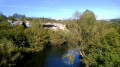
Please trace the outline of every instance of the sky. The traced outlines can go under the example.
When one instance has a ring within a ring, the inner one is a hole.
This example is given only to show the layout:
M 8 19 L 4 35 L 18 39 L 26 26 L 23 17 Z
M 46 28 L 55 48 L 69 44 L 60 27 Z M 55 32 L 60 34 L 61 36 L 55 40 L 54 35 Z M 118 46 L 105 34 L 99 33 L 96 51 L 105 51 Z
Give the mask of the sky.
M 93 11 L 96 16 L 96 17 L 98 20 L 101 19 L 107 19 L 120 18 L 120 0 L 0 0 L 0 13 L 1 11 L 4 15 L 9 16 L 13 15 L 15 13 L 21 14 L 25 14 L 28 17 L 42 17 L 56 19 L 66 19 L 74 17 L 72 15 L 76 12 L 74 11 L 78 11 L 82 13 L 86 10 L 88 9 L 89 10 Z

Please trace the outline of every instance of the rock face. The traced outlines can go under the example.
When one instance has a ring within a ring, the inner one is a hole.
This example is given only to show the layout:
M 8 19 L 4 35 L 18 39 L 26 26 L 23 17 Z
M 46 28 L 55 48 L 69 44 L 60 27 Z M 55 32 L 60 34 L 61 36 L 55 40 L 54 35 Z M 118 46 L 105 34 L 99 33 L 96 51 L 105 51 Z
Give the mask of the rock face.
M 17 25 L 23 25 L 23 22 L 21 21 L 16 21 L 8 20 L 8 21 L 12 26 Z M 27 28 L 30 27 L 31 27 L 30 21 L 25 21 L 25 24 Z
M 23 25 L 23 22 L 21 21 L 16 21 L 8 20 L 9 23 L 14 26 L 15 25 Z
M 31 25 L 29 21 L 26 21 L 26 27 L 31 27 Z
M 24 23 L 21 21 L 15 21 L 14 20 L 13 25 L 22 25 Z
M 52 22 L 54 23 L 47 22 L 49 23 L 42 23 L 43 27 L 48 28 L 49 28 L 56 31 L 56 30 L 60 29 L 61 30 L 67 30 L 65 25 L 64 25 L 60 23 Z M 8 21 L 12 26 L 17 25 L 23 25 L 23 22 L 21 21 L 16 21 L 8 20 Z M 25 21 L 25 24 L 27 28 L 31 27 L 30 21 Z
M 53 30 L 58 30 L 56 29 L 65 30 L 66 28 L 66 26 L 60 23 L 43 23 L 43 27 L 49 28 Z

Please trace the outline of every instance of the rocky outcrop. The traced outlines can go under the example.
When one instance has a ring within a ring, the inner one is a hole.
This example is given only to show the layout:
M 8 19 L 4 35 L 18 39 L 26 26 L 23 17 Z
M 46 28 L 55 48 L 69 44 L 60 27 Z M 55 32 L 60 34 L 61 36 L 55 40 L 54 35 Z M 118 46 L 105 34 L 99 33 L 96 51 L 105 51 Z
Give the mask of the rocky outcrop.
M 21 21 L 16 21 L 8 20 L 9 23 L 14 26 L 15 25 L 23 25 L 23 22 Z
M 58 29 L 62 30 L 66 30 L 66 26 L 60 23 L 54 23 L 56 22 L 52 23 L 43 23 L 43 27 L 49 28 L 53 30 L 58 30 Z
M 26 21 L 26 27 L 31 27 L 30 21 Z

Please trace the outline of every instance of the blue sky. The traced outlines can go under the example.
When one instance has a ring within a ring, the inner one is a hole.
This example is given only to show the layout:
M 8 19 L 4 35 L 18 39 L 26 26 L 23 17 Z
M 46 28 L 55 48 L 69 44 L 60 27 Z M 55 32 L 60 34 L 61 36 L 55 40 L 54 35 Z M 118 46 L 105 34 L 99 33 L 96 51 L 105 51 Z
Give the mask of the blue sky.
M 65 19 L 71 17 L 72 17 L 72 15 L 76 10 L 81 12 L 81 13 L 87 9 L 88 9 L 94 12 L 96 16 L 97 19 L 107 19 L 116 18 L 120 18 L 120 0 L 0 0 L 0 12 L 1 12 L 7 16 L 13 15 L 15 13 L 24 14 L 29 17 L 44 17 L 58 19 Z

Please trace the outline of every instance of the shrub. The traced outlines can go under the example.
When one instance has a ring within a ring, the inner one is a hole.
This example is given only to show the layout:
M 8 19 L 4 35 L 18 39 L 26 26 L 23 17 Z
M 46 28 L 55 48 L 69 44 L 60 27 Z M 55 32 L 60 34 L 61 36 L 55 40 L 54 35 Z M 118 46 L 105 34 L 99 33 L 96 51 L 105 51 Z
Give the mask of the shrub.
M 15 61 L 21 57 L 21 53 L 17 50 L 17 47 L 11 42 L 13 41 L 10 41 L 5 38 L 4 37 L 1 41 L 0 39 L 0 64 L 3 66 L 11 66 L 15 65 L 16 62 Z

